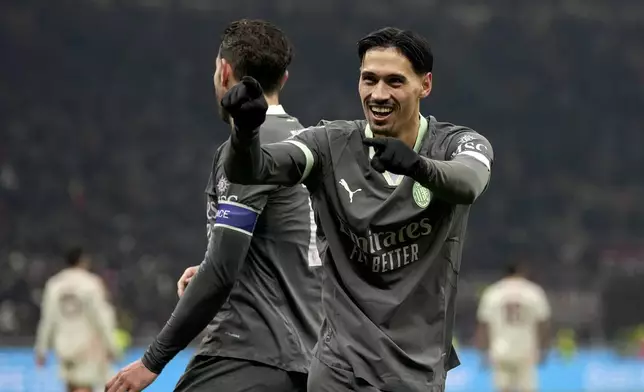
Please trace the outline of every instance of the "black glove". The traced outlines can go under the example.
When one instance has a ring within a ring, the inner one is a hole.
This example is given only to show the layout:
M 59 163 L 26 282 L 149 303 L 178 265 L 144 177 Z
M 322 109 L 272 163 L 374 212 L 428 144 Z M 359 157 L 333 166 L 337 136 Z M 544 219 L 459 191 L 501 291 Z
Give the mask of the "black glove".
M 382 138 L 367 138 L 362 142 L 366 145 L 374 148 L 375 154 L 371 161 L 371 166 L 377 171 L 381 173 L 386 171 L 395 174 L 410 176 L 417 172 L 422 163 L 422 158 L 402 141 L 398 139 L 389 137 Z
M 268 108 L 268 104 L 263 94 L 263 90 L 260 84 L 253 78 L 249 76 L 244 76 L 241 81 L 230 89 L 224 96 L 221 101 L 222 107 L 230 114 L 234 121 L 234 126 L 243 133 L 250 132 L 258 128 L 262 125 L 266 118 L 266 113 Z

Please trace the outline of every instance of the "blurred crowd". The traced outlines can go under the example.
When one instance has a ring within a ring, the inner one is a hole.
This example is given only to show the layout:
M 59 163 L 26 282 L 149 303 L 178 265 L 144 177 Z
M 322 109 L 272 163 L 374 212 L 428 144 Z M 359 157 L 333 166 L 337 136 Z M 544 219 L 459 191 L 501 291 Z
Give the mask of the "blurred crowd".
M 429 38 L 435 54 L 433 93 L 423 104 L 423 113 L 477 129 L 494 144 L 496 159 L 490 188 L 473 209 L 460 279 L 466 282 L 481 274 L 492 277 L 509 261 L 529 262 L 538 282 L 554 289 L 595 290 L 604 254 L 640 255 L 644 236 L 644 46 L 644 12 L 637 2 L 628 0 L 515 2 L 496 0 L 482 4 L 464 0 L 440 1 L 405 0 L 394 3 L 277 0 L 270 2 L 247 0 L 233 2 L 156 0 L 125 2 L 107 0 L 50 2 L 39 0 L 9 0 L 0 5 L 0 233 L 0 335 L 32 335 L 39 315 L 40 290 L 46 278 L 62 267 L 61 253 L 67 245 L 82 244 L 93 254 L 95 269 L 105 278 L 123 320 L 137 336 L 154 334 L 167 318 L 176 301 L 175 280 L 186 267 L 200 262 L 205 248 L 205 210 L 203 194 L 215 147 L 227 137 L 227 130 L 218 119 L 211 85 L 219 35 L 227 23 L 240 17 L 259 17 L 276 22 L 291 36 L 296 52 L 282 100 L 286 110 L 308 125 L 323 119 L 350 119 L 363 117 L 356 92 L 358 69 L 355 41 L 370 31 L 388 25 L 414 29 Z M 471 323 L 473 304 L 458 307 L 467 323 Z

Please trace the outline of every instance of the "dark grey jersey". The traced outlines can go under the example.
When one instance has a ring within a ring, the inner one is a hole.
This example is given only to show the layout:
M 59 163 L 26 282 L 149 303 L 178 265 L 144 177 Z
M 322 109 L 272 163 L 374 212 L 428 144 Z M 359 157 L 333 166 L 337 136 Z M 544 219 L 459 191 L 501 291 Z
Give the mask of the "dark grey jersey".
M 223 168 L 228 141 L 215 154 L 212 173 L 207 188 L 208 245 L 204 259 L 166 324 L 141 359 L 145 367 L 157 374 L 210 323 L 210 327 L 198 353 L 256 361 L 290 371 L 307 373 L 321 320 L 320 287 L 321 264 L 316 243 L 316 224 L 308 191 L 302 186 L 284 188 L 277 186 L 241 186 L 229 182 Z M 268 144 L 291 137 L 301 126 L 296 119 L 286 115 L 280 107 L 272 107 L 262 128 L 260 140 Z
M 212 172 L 206 190 L 208 200 L 207 215 L 209 236 L 217 232 L 217 226 L 226 230 L 246 231 L 251 237 L 244 263 L 229 297 L 211 324 L 200 348 L 199 353 L 252 360 L 278 367 L 288 371 L 306 372 L 321 323 L 321 283 L 316 270 L 321 264 L 316 244 L 316 227 L 308 192 L 304 186 L 288 187 L 254 185 L 248 186 L 233 184 L 226 178 L 220 152 L 227 142 L 215 154 Z M 261 130 L 261 143 L 282 141 L 292 136 L 294 131 L 302 128 L 297 119 L 280 112 L 269 114 Z M 233 217 L 233 213 L 243 214 L 258 215 L 253 230 L 249 230 L 241 215 Z M 238 244 L 230 244 L 226 252 L 242 252 Z
M 355 378 L 385 391 L 424 391 L 431 385 L 443 385 L 446 371 L 459 364 L 451 344 L 456 287 L 470 205 L 456 204 L 449 196 L 464 187 L 470 189 L 468 182 L 480 178 L 470 174 L 485 172 L 484 183 L 479 186 L 476 196 L 486 187 L 493 159 L 492 147 L 484 137 L 470 129 L 438 121 L 431 117 L 426 120 L 415 146 L 416 152 L 432 161 L 435 172 L 428 178 L 413 178 L 377 172 L 370 167 L 371 151 L 362 144 L 366 134 L 371 136 L 365 121 L 336 121 L 303 131 L 286 142 L 259 147 L 247 140 L 230 145 L 226 167 L 233 180 L 246 183 L 294 184 L 301 180 L 311 191 L 317 215 L 328 244 L 324 260 L 323 306 L 325 314 L 316 356 L 326 365 L 352 372 Z

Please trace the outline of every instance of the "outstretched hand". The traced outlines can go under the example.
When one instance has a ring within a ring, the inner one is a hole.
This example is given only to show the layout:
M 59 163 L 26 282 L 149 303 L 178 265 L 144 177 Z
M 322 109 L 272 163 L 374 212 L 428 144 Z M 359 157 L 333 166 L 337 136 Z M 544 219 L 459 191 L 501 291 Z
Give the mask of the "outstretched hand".
M 415 171 L 421 159 L 419 155 L 402 141 L 398 139 L 389 137 L 371 138 L 364 139 L 363 143 L 367 146 L 374 148 L 375 154 L 371 161 L 371 166 L 377 171 L 381 173 L 387 171 L 394 174 L 403 175 L 409 175 Z
M 221 101 L 221 105 L 233 118 L 235 127 L 242 132 L 249 132 L 254 130 L 260 126 L 265 121 L 268 104 L 264 96 L 263 90 L 258 81 L 249 76 L 245 76 L 225 94 Z

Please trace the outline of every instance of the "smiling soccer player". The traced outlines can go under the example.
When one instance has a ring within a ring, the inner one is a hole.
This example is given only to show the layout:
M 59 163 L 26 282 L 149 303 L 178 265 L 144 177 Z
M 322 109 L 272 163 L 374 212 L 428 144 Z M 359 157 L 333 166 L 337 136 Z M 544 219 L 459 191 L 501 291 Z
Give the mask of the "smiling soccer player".
M 289 186 L 304 183 L 311 192 L 317 214 L 328 243 L 324 266 L 323 303 L 325 317 L 309 376 L 308 391 L 444 391 L 447 371 L 460 363 L 451 345 L 457 280 L 468 217 L 471 206 L 488 186 L 493 160 L 492 146 L 484 137 L 471 129 L 422 116 L 419 110 L 420 101 L 431 93 L 433 57 L 428 42 L 415 33 L 394 28 L 385 28 L 368 35 L 357 43 L 361 65 L 359 92 L 367 121 L 331 121 L 304 131 L 284 142 L 260 146 L 258 128 L 262 123 L 267 106 L 257 82 L 247 77 L 224 96 L 222 104 L 235 120 L 235 129 L 225 152 L 225 169 L 231 181 L 246 184 L 276 184 Z

